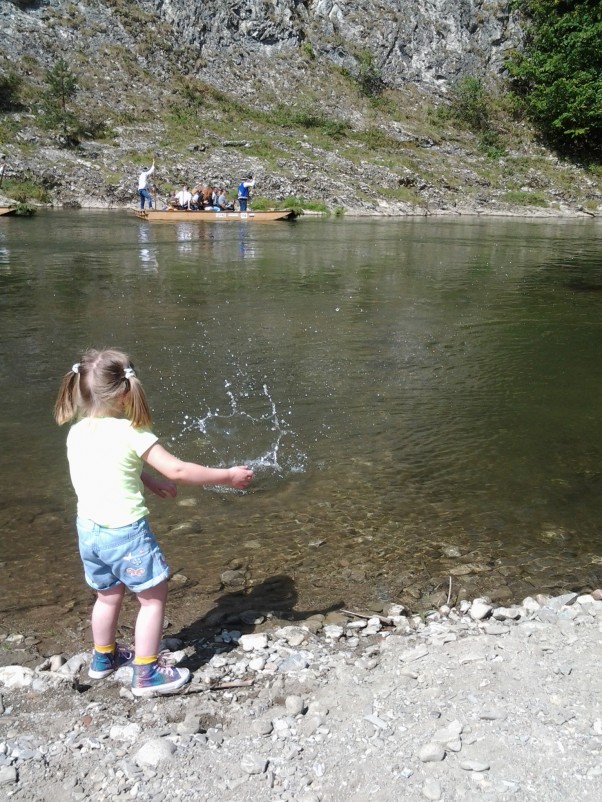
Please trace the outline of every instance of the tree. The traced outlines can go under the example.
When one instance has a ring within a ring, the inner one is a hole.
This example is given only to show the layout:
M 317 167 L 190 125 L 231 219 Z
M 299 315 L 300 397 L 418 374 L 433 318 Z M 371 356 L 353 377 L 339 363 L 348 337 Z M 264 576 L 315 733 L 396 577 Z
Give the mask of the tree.
M 60 128 L 66 144 L 74 144 L 78 143 L 77 134 L 80 127 L 78 119 L 69 107 L 69 103 L 75 96 L 78 90 L 77 76 L 73 74 L 65 60 L 61 57 L 45 74 L 45 81 L 48 88 L 44 97 L 44 105 L 46 124 L 52 128 Z
M 515 0 L 515 5 L 526 15 L 526 39 L 524 49 L 509 61 L 508 66 L 515 94 L 522 100 L 528 116 L 550 142 L 561 151 L 580 156 L 602 154 L 602 15 L 602 4 L 597 0 Z

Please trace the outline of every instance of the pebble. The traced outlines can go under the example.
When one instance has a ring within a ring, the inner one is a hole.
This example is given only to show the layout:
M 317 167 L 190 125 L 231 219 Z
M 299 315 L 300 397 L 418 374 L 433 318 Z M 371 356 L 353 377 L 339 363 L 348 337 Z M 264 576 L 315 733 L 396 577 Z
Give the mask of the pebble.
M 493 609 L 493 606 L 483 599 L 475 599 L 469 609 L 469 614 L 472 619 L 476 621 L 480 621 L 489 616 Z
M 295 716 L 300 714 L 305 710 L 305 705 L 301 696 L 291 695 L 286 698 L 285 702 L 285 706 L 287 711 L 291 716 Z
M 269 720 L 255 720 L 251 726 L 253 731 L 258 735 L 263 736 L 267 736 L 271 734 L 274 728 L 273 723 Z
M 201 720 L 199 715 L 193 712 L 187 713 L 183 721 L 177 724 L 176 731 L 179 735 L 194 735 L 200 732 L 201 728 Z
M 309 665 L 308 655 L 304 653 L 300 652 L 291 654 L 278 665 L 278 671 L 282 673 L 289 673 L 299 671 L 305 668 Z

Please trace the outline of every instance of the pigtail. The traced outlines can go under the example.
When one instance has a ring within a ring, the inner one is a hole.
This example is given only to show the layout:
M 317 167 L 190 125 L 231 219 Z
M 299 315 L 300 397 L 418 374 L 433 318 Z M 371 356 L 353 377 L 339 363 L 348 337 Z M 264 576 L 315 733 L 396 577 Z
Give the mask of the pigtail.
M 142 385 L 131 368 L 131 375 L 124 380 L 130 385 L 125 399 L 124 410 L 125 414 L 135 428 L 149 428 L 152 422 L 151 414 Z
M 78 405 L 77 400 L 79 396 L 79 371 L 74 369 L 79 366 L 74 365 L 72 369 L 63 377 L 55 404 L 54 409 L 54 417 L 56 422 L 60 425 L 72 420 L 76 415 L 78 411 Z

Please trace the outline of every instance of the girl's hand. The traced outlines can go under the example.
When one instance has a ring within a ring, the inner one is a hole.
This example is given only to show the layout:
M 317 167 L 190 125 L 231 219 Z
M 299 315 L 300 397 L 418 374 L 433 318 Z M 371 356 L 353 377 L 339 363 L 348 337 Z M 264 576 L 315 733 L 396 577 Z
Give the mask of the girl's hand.
M 146 488 L 147 488 L 156 495 L 162 498 L 166 498 L 168 496 L 175 497 L 177 494 L 177 488 L 174 482 L 166 479 L 142 472 L 141 478 Z
M 230 485 L 237 489 L 244 489 L 249 485 L 253 477 L 253 471 L 246 466 L 236 466 L 228 469 L 230 477 Z

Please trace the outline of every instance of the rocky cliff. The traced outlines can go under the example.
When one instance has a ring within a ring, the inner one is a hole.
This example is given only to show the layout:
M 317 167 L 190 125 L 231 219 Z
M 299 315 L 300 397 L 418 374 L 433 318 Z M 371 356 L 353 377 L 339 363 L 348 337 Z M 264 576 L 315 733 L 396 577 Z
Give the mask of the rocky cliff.
M 235 185 L 241 173 L 252 169 L 259 179 L 258 193 L 277 201 L 291 196 L 352 212 L 396 214 L 458 210 L 506 211 L 516 206 L 556 213 L 588 207 L 595 214 L 601 197 L 597 178 L 558 161 L 536 144 L 527 125 L 512 120 L 499 101 L 506 56 L 521 43 L 521 25 L 503 0 L 209 0 L 89 0 L 79 3 L 56 0 L 1 0 L 0 23 L 3 33 L 0 69 L 16 72 L 22 80 L 22 105 L 0 117 L 0 148 L 7 154 L 9 189 L 35 184 L 40 199 L 55 203 L 98 206 L 132 204 L 139 165 L 154 156 L 160 164 L 159 191 L 167 196 L 180 181 L 209 180 Z M 79 79 L 74 108 L 83 124 L 80 147 L 63 148 L 57 132 L 44 127 L 41 113 L 45 71 L 63 57 Z M 442 113 L 452 88 L 467 75 L 487 86 L 495 120 L 495 147 L 488 150 L 466 126 Z
M 27 56 L 47 65 L 61 52 L 96 50 L 110 44 L 140 50 L 140 40 L 162 70 L 177 66 L 184 72 L 231 90 L 229 79 L 246 77 L 249 86 L 257 72 L 277 87 L 286 82 L 288 72 L 307 69 L 307 53 L 312 52 L 313 59 L 353 72 L 367 53 L 387 86 L 400 88 L 409 83 L 444 91 L 462 75 L 499 76 L 508 51 L 521 43 L 521 31 L 505 0 L 284 0 L 207 0 L 200 2 L 173 0 L 95 0 L 76 4 L 62 0 L 13 0 L 0 2 L 5 53 L 14 61 Z M 182 59 L 178 50 L 185 52 L 185 61 L 169 65 L 170 53 Z
M 219 73 L 230 65 L 250 66 L 279 71 L 277 56 L 284 56 L 298 65 L 300 49 L 311 47 L 315 57 L 352 71 L 357 67 L 358 57 L 363 53 L 369 53 L 387 85 L 398 88 L 409 82 L 443 90 L 459 77 L 466 74 L 495 75 L 501 73 L 506 52 L 520 43 L 520 30 L 507 2 L 500 0 L 321 0 L 300 3 L 293 0 L 260 1 L 216 0 L 200 3 L 184 3 L 171 0 L 150 0 L 140 4 L 167 22 L 179 41 L 189 46 L 201 60 L 194 68 L 199 75 L 220 82 Z

